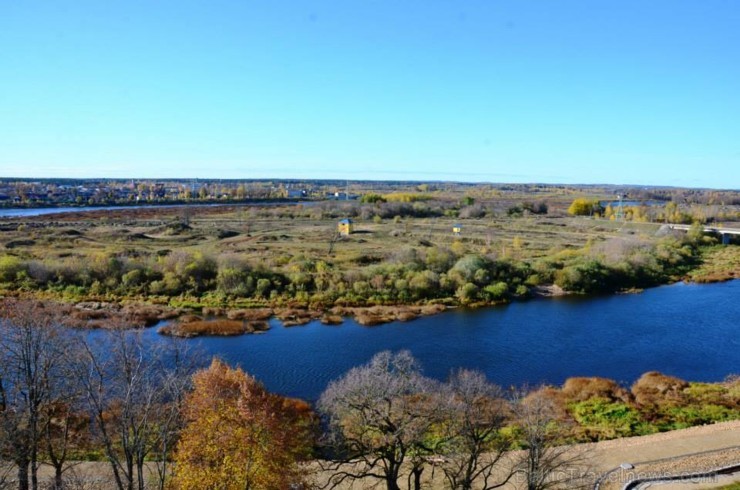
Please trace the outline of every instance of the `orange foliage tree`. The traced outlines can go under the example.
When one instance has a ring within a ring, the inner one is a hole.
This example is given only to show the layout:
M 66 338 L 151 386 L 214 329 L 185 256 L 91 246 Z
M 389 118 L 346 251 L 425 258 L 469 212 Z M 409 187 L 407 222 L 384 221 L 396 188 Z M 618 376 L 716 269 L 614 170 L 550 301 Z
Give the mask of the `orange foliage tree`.
M 186 399 L 184 410 L 186 424 L 182 432 L 175 457 L 177 468 L 173 486 L 179 489 L 286 489 L 300 482 L 305 476 L 296 463 L 310 456 L 315 432 L 316 420 L 308 404 L 299 400 L 285 398 L 268 392 L 260 383 L 240 369 L 233 369 L 215 358 L 209 368 L 198 372 L 193 377 L 194 390 Z

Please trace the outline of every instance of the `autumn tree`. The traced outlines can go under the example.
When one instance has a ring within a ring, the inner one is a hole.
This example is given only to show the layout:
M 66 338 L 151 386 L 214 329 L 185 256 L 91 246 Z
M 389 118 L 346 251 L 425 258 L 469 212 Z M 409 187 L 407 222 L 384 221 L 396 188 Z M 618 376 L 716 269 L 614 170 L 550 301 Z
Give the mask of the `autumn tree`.
M 384 483 L 388 490 L 400 490 L 398 483 L 404 463 L 411 462 L 415 488 L 420 488 L 420 479 L 423 468 L 421 456 L 432 453 L 433 448 L 427 446 L 429 431 L 440 418 L 439 405 L 433 397 L 437 390 L 433 381 L 422 375 L 418 363 L 407 350 L 395 354 L 385 351 L 375 355 L 368 364 L 353 368 L 342 377 L 331 383 L 321 397 L 318 404 L 319 409 L 328 420 L 330 428 L 330 441 L 334 454 L 334 464 L 327 468 L 332 474 L 328 485 L 333 487 L 357 480 L 371 480 Z
M 116 329 L 103 336 L 101 344 L 83 342 L 83 351 L 76 363 L 77 379 L 94 427 L 94 433 L 111 467 L 116 488 L 120 490 L 147 489 L 145 462 L 149 459 L 156 461 L 159 487 L 163 488 L 167 475 L 166 464 L 179 428 L 180 405 L 190 370 L 182 354 L 175 345 L 158 344 L 154 345 L 144 344 L 139 334 Z
M 60 389 L 65 390 L 65 394 L 52 401 L 44 407 L 43 441 L 42 445 L 43 453 L 46 463 L 53 468 L 54 473 L 52 489 L 59 490 L 67 487 L 65 479 L 66 474 L 75 464 L 68 461 L 75 452 L 90 446 L 90 421 L 88 415 L 81 406 L 79 394 L 74 379 L 70 379 L 57 385 Z
M 175 487 L 183 490 L 208 488 L 231 489 L 287 489 L 301 482 L 304 475 L 296 463 L 310 456 L 314 433 L 314 418 L 309 406 L 301 401 L 284 398 L 268 392 L 260 383 L 240 369 L 233 369 L 215 358 L 209 368 L 198 372 L 193 377 L 193 391 L 186 397 L 184 410 L 185 424 L 175 455 L 176 466 Z
M 576 198 L 571 204 L 568 209 L 568 213 L 575 216 L 591 216 L 595 214 L 603 214 L 603 208 L 598 200 L 591 200 L 583 198 Z
M 565 444 L 564 437 L 567 424 L 563 419 L 561 409 L 547 391 L 541 389 L 529 393 L 523 392 L 516 394 L 512 405 L 516 419 L 520 442 L 524 447 L 517 461 L 516 470 L 522 476 L 528 490 L 544 490 L 560 488 L 575 489 L 589 487 L 586 477 L 587 473 L 587 456 L 581 449 Z
M 17 467 L 18 489 L 23 490 L 30 488 L 36 490 L 39 486 L 38 474 L 47 410 L 58 399 L 60 382 L 63 378 L 61 367 L 68 351 L 64 337 L 59 327 L 60 319 L 34 303 L 5 299 L 0 306 L 0 453 L 4 459 L 12 460 Z
M 514 473 L 500 464 L 510 441 L 500 433 L 505 424 L 510 411 L 501 389 L 488 381 L 483 373 L 463 369 L 453 373 L 443 387 L 445 416 L 441 425 L 440 434 L 443 439 L 440 466 L 451 489 L 469 490 L 475 488 L 486 490 L 502 487 L 510 480 Z

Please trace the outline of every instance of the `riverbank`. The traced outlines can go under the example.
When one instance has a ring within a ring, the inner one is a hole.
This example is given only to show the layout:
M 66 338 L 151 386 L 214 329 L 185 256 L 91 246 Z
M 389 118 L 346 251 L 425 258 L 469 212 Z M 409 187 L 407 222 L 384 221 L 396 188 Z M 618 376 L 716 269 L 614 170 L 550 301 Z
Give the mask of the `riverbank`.
M 288 327 L 305 325 L 317 320 L 326 325 L 340 325 L 349 317 L 361 326 L 375 326 L 393 322 L 406 322 L 442 313 L 459 306 L 436 303 L 420 305 L 407 304 L 391 305 L 343 306 L 315 309 L 298 306 L 284 306 L 256 305 L 250 308 L 201 306 L 194 300 L 182 302 L 189 306 L 171 306 L 167 304 L 153 304 L 141 301 L 100 299 L 93 298 L 82 301 L 66 301 L 53 294 L 0 290 L 0 301 L 4 295 L 38 303 L 61 318 L 66 326 L 79 329 L 133 329 L 150 327 L 166 321 L 168 325 L 161 327 L 159 333 L 170 336 L 189 338 L 205 335 L 230 336 L 264 332 L 270 328 L 268 320 L 275 318 Z M 552 284 L 532 288 L 529 298 L 556 298 L 575 294 Z M 505 302 L 479 302 L 467 305 L 468 309 L 490 308 L 500 306 Z
M 94 301 L 67 302 L 28 292 L 21 293 L 5 291 L 0 293 L 0 301 L 5 296 L 14 297 L 37 304 L 56 315 L 65 326 L 80 329 L 133 329 L 149 327 L 165 321 L 170 323 L 159 329 L 161 334 L 179 337 L 193 337 L 203 335 L 229 336 L 263 332 L 270 329 L 268 319 L 277 318 L 285 327 L 298 326 L 317 320 L 326 325 L 340 325 L 349 317 L 362 326 L 373 326 L 396 321 L 405 322 L 441 313 L 451 308 L 441 304 L 352 307 L 339 306 L 327 309 L 311 309 L 296 307 L 258 307 L 246 309 L 241 308 L 201 307 L 175 307 L 138 302 Z
M 286 327 L 265 308 L 249 309 L 270 315 L 266 320 L 270 328 L 264 333 L 227 337 L 206 335 L 185 340 L 182 346 L 199 353 L 197 358 L 208 359 L 215 356 L 242 367 L 265 383 L 270 390 L 292 397 L 315 400 L 331 380 L 383 350 L 409 349 L 423 362 L 428 375 L 443 381 L 453 369 L 463 366 L 483 370 L 490 379 L 501 386 L 560 384 L 571 376 L 596 375 L 631 383 L 646 371 L 661 371 L 681 378 L 711 382 L 722 381 L 738 365 L 740 348 L 735 318 L 740 317 L 740 280 L 706 285 L 679 283 L 645 290 L 641 294 L 581 296 L 576 295 L 544 300 L 520 301 L 493 308 L 447 308 L 443 314 L 421 317 L 412 321 L 365 327 L 346 316 L 340 326 L 324 326 L 319 319 L 301 326 Z M 155 327 L 130 331 L 145 343 L 171 345 L 172 339 L 158 334 Z M 90 339 L 105 339 L 106 331 L 89 329 L 78 333 Z
M 163 322 L 169 323 L 158 330 L 163 335 L 189 338 L 205 335 L 230 336 L 266 332 L 270 327 L 268 320 L 275 318 L 285 327 L 300 326 L 317 320 L 326 325 L 341 325 L 348 317 L 361 326 L 374 326 L 394 322 L 408 322 L 423 317 L 435 315 L 460 307 L 456 305 L 437 303 L 421 305 L 402 305 L 340 306 L 314 309 L 301 306 L 274 306 L 257 304 L 250 308 L 202 306 L 195 300 L 181 302 L 182 306 L 171 306 L 167 304 L 154 304 L 142 301 L 101 299 L 93 298 L 82 301 L 69 301 L 47 292 L 0 290 L 0 300 L 6 296 L 34 302 L 55 313 L 67 327 L 82 329 L 133 329 L 150 327 Z M 576 294 L 552 284 L 534 287 L 530 290 L 529 299 L 560 298 Z M 469 309 L 494 308 L 505 302 L 479 302 L 465 306 Z M 696 281 L 697 285 L 735 279 L 733 274 L 728 279 Z M 618 293 L 642 293 L 643 289 Z M 587 299 L 588 295 L 581 294 L 577 297 Z

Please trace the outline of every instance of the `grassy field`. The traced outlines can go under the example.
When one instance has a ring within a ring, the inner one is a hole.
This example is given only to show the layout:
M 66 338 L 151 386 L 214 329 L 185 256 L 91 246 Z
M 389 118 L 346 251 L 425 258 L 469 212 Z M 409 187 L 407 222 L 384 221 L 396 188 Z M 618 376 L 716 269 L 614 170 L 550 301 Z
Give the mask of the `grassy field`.
M 187 228 L 174 225 L 180 217 L 177 211 L 166 209 L 141 213 L 134 210 L 114 213 L 102 218 L 80 214 L 59 218 L 43 217 L 27 219 L 10 229 L 10 223 L 4 223 L 5 230 L 0 237 L 0 246 L 20 258 L 49 259 L 87 258 L 102 253 L 134 256 L 163 254 L 175 250 L 221 255 L 238 254 L 279 269 L 298 256 L 330 261 L 342 270 L 393 259 L 394 255 L 406 249 L 422 249 L 435 246 L 453 248 L 458 254 L 471 253 L 491 254 L 503 258 L 532 259 L 616 237 L 635 237 L 652 238 L 661 225 L 649 223 L 624 223 L 580 217 L 548 217 L 459 219 L 453 218 L 405 218 L 376 221 L 355 219 L 355 233 L 336 240 L 331 254 L 328 249 L 335 234 L 337 219 L 316 217 L 280 218 L 280 212 L 295 212 L 289 208 L 235 210 L 231 207 L 220 209 L 194 209 Z M 460 236 L 453 235 L 452 226 L 461 222 L 463 229 Z
M 717 239 L 684 232 L 670 232 L 660 229 L 668 214 L 707 216 L 712 206 L 635 208 L 628 217 L 618 220 L 608 208 L 599 210 L 612 219 L 570 215 L 567 208 L 577 194 L 574 189 L 551 188 L 539 193 L 507 192 L 484 186 L 426 193 L 398 192 L 376 196 L 380 202 L 329 201 L 298 204 L 197 206 L 102 210 L 0 220 L 0 291 L 72 302 L 154 303 L 175 308 L 295 308 L 326 312 L 325 320 L 342 313 L 331 308 L 443 305 L 485 305 L 532 295 L 539 287 L 553 284 L 574 293 L 605 292 L 641 288 L 684 278 L 704 282 L 737 277 L 740 254 L 737 246 L 711 246 Z M 420 311 L 380 312 L 366 322 L 416 316 Z M 351 216 L 355 232 L 344 237 L 337 233 L 337 221 Z M 308 317 L 299 312 L 286 320 L 299 323 Z M 215 326 L 198 324 L 193 331 L 208 331 Z M 592 192 L 589 203 L 609 196 Z M 732 216 L 733 208 L 723 208 L 723 217 Z M 231 325 L 229 331 L 252 330 Z

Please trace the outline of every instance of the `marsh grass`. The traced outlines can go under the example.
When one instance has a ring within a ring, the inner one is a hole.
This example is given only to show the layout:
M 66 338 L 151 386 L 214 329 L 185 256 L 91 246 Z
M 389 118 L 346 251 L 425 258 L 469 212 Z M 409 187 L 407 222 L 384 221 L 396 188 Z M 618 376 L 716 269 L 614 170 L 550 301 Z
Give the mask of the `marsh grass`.
M 193 321 L 180 321 L 164 326 L 159 329 L 160 334 L 178 337 L 193 337 L 206 335 L 213 336 L 232 336 L 241 335 L 254 330 L 246 322 L 231 320 L 197 320 Z

